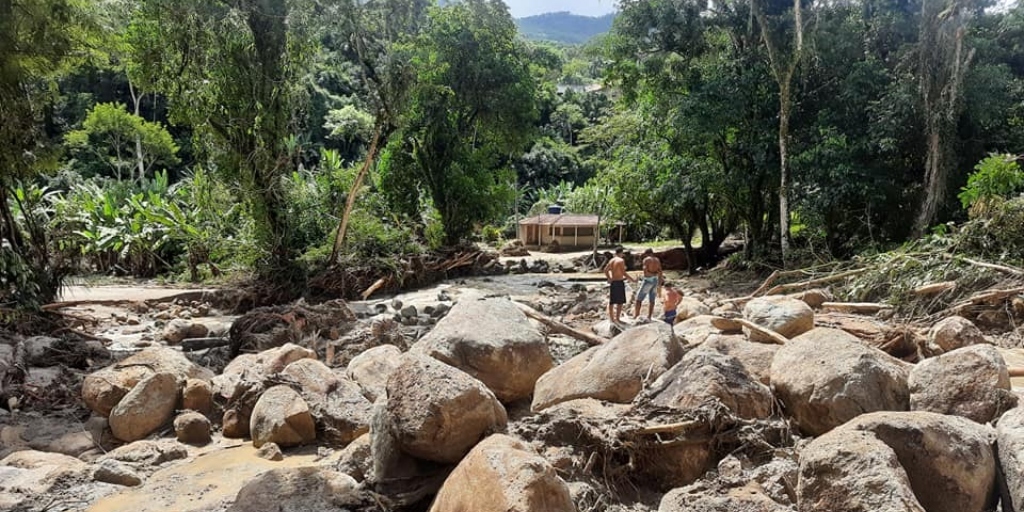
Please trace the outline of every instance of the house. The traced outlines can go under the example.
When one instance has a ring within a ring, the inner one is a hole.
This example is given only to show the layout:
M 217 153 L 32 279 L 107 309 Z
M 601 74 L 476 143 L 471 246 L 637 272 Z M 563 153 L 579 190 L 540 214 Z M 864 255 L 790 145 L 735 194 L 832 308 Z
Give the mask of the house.
M 559 213 L 548 213 L 518 221 L 518 238 L 527 247 L 539 247 L 557 244 L 560 249 L 585 249 L 593 247 L 599 232 L 599 219 L 598 215 Z

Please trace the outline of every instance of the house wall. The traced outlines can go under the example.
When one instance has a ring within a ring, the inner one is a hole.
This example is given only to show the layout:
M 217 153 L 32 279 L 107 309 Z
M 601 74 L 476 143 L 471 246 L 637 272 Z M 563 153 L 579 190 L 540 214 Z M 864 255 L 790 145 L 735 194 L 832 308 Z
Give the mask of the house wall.
M 593 246 L 596 236 L 596 227 L 579 227 L 578 230 L 588 234 L 575 236 L 576 228 L 571 226 L 562 226 L 554 227 L 550 226 L 520 225 L 518 229 L 518 238 L 525 246 L 542 246 L 549 245 L 553 241 L 557 241 L 560 247 L 577 248 L 588 248 Z

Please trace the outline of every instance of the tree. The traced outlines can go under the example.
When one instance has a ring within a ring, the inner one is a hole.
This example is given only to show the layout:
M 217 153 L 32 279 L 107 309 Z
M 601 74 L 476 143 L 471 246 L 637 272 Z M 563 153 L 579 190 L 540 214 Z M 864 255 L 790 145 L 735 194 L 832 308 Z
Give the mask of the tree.
M 489 221 L 506 211 L 511 197 L 506 178 L 500 170 L 505 159 L 526 143 L 534 117 L 534 83 L 521 47 L 517 41 L 515 25 L 504 4 L 497 0 L 469 0 L 430 9 L 428 22 L 422 34 L 397 49 L 417 72 L 397 121 L 398 128 L 390 139 L 381 163 L 381 170 L 392 198 L 406 205 L 406 211 L 413 215 L 419 207 L 419 191 L 425 192 L 441 217 L 447 244 L 454 244 L 470 233 L 475 223 Z
M 51 260 L 46 229 L 43 220 L 32 214 L 15 191 L 18 181 L 32 176 L 56 163 L 55 146 L 42 129 L 45 109 L 52 103 L 53 79 L 84 56 L 83 49 L 93 36 L 92 14 L 89 10 L 90 3 L 82 0 L 0 0 L 0 283 L 0 299 L 5 307 L 32 308 L 53 299 L 60 285 L 61 273 Z M 20 218 L 14 215 L 20 209 Z
M 280 0 L 145 0 L 134 22 L 131 44 L 137 54 L 140 74 L 171 99 L 172 120 L 193 125 L 209 136 L 210 150 L 220 172 L 230 181 L 237 183 L 257 228 L 257 238 L 267 257 L 267 265 L 260 269 L 263 275 L 274 280 L 289 281 L 296 249 L 286 212 L 282 177 L 291 171 L 296 147 L 293 136 L 299 109 L 297 77 L 302 75 L 306 61 L 313 48 L 308 31 L 311 3 Z
M 785 28 L 788 23 L 788 17 L 785 10 L 778 12 L 779 6 L 772 4 L 770 0 L 750 0 L 753 13 L 757 20 L 768 55 L 773 77 L 778 86 L 779 106 L 778 114 L 779 122 L 778 128 L 779 166 L 780 179 L 778 193 L 780 238 L 783 262 L 785 263 L 788 250 L 790 234 L 789 223 L 790 212 L 789 199 L 790 177 L 790 121 L 793 105 L 793 80 L 804 53 L 804 24 L 802 3 L 807 0 L 793 0 L 792 9 L 792 42 L 787 55 L 785 42 L 787 34 Z M 769 14 L 780 21 L 770 25 Z
M 108 167 L 115 172 L 116 179 L 121 180 L 125 170 L 130 178 L 133 169 L 138 169 L 140 183 L 155 165 L 171 165 L 177 163 L 178 148 L 170 135 L 160 123 L 147 121 L 135 114 L 129 113 L 122 104 L 101 103 L 93 107 L 88 114 L 81 129 L 70 132 L 65 136 L 65 143 L 86 167 Z

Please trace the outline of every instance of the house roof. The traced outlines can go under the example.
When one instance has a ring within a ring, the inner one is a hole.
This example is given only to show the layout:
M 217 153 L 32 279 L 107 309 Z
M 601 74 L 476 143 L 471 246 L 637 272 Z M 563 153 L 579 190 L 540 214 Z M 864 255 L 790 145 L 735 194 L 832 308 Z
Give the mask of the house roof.
M 538 216 L 528 218 L 519 221 L 519 224 L 549 225 L 568 226 L 596 226 L 600 223 L 598 215 L 582 214 L 543 214 Z

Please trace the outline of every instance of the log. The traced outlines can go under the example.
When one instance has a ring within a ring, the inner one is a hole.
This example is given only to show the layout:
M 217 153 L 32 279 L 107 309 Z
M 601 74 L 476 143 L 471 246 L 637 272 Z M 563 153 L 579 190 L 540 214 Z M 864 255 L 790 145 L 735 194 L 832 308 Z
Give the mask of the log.
M 1008 367 L 1008 372 L 1010 377 L 1024 377 L 1024 367 Z
M 782 335 L 753 323 L 745 319 L 736 318 L 734 321 L 754 332 L 756 332 L 771 339 L 774 343 L 782 345 L 787 343 L 789 340 Z
M 925 285 L 917 288 L 912 292 L 916 295 L 922 296 L 933 295 L 957 289 L 957 281 L 946 281 Z
M 879 303 L 854 303 L 832 302 L 826 302 L 821 305 L 822 309 L 847 313 L 866 314 L 874 314 L 884 309 L 892 309 L 891 305 Z
M 1024 269 L 1002 265 L 994 264 L 980 261 L 964 257 L 958 257 L 954 255 L 945 254 L 944 256 L 951 259 L 959 260 L 978 267 L 990 269 L 1016 276 L 1024 276 Z
M 592 346 L 596 346 L 604 344 L 607 340 L 603 338 L 577 330 L 563 323 L 546 316 L 526 305 L 518 302 L 514 302 L 528 317 L 538 321 L 547 326 L 551 332 L 566 335 L 585 342 Z
M 696 420 L 671 424 L 657 425 L 643 427 L 635 431 L 636 434 L 642 434 L 676 433 L 696 427 L 706 425 L 705 423 Z
M 180 345 L 183 351 L 195 351 L 231 345 L 228 337 L 206 337 L 204 338 L 188 338 L 181 341 Z
M 389 280 L 389 276 L 386 276 L 379 279 L 375 282 L 368 288 L 362 292 L 361 296 L 363 300 L 367 300 L 367 298 L 377 291 L 386 284 Z
M 976 294 L 965 301 L 960 303 L 953 307 L 954 310 L 960 309 L 974 305 L 991 304 L 1019 294 L 1024 293 L 1024 287 L 1019 287 L 1015 288 L 998 290 L 991 290 Z
M 720 317 L 716 317 L 711 320 L 711 325 L 725 333 L 734 333 L 742 331 L 743 324 L 735 319 L 729 319 Z
M 774 287 L 765 292 L 765 295 L 774 295 L 796 291 L 814 287 L 822 284 L 826 284 L 834 282 L 866 272 L 868 268 L 861 268 L 823 277 L 799 282 L 780 285 Z

